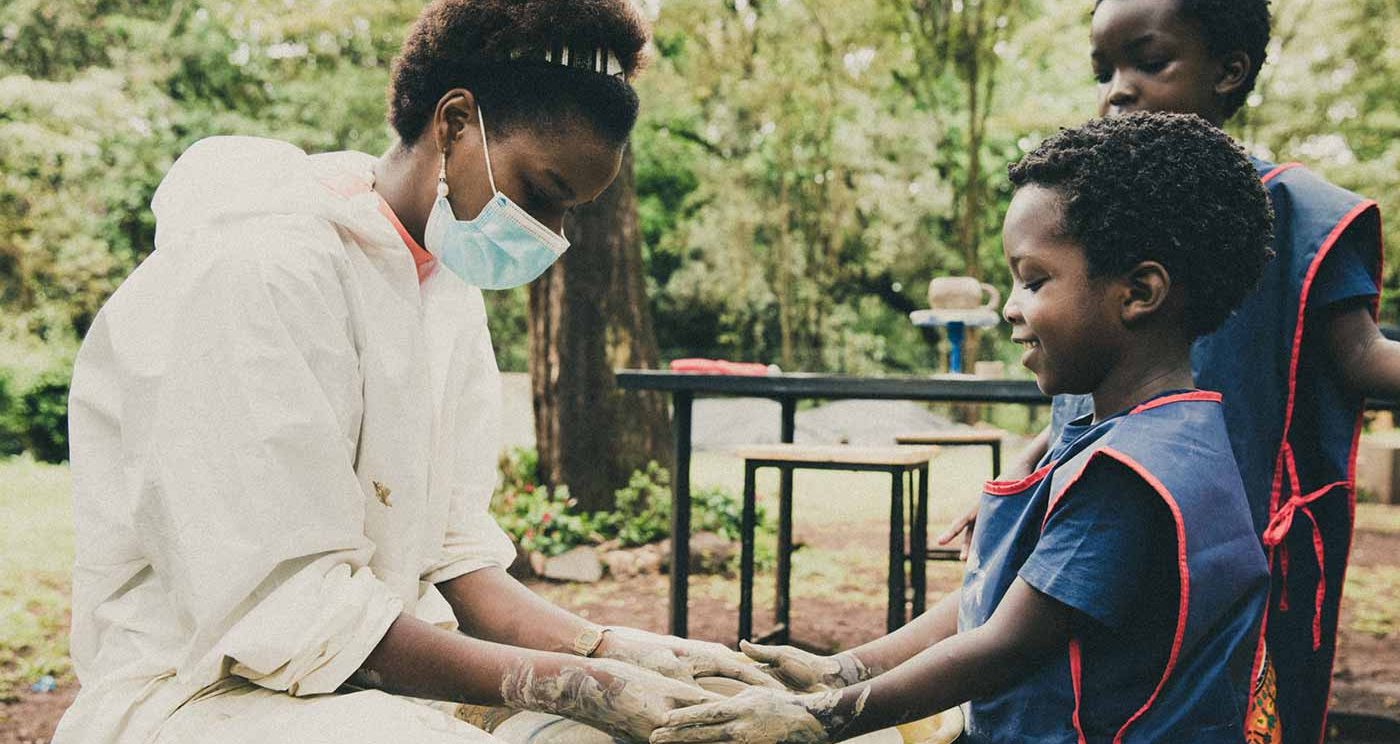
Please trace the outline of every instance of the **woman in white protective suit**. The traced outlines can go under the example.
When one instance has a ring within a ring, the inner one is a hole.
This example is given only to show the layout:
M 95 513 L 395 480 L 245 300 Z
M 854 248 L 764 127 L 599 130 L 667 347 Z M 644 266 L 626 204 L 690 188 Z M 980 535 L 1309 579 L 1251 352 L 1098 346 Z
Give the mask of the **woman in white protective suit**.
M 235 137 L 201 140 L 176 162 L 155 194 L 156 250 L 117 291 L 94 322 L 76 363 L 71 400 L 71 434 L 77 543 L 71 652 L 83 688 L 55 734 L 56 743 L 451 742 L 492 740 L 431 701 L 501 705 L 568 716 L 624 738 L 645 740 L 671 708 L 713 698 L 687 681 L 711 674 L 776 685 L 723 646 L 597 626 L 540 599 L 503 572 L 515 550 L 486 511 L 496 476 L 499 382 L 479 289 L 518 286 L 538 276 L 566 249 L 561 224 L 568 209 L 595 198 L 614 179 L 638 106 L 629 81 L 639 65 L 648 31 L 627 0 L 437 0 L 417 20 L 393 68 L 388 117 L 400 140 L 381 158 L 350 152 L 309 155 L 284 142 Z

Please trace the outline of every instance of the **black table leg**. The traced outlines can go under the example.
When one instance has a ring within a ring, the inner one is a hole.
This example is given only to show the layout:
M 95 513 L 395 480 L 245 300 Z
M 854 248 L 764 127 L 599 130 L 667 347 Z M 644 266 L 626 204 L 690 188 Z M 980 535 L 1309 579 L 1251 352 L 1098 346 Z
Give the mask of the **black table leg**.
M 688 632 L 688 595 L 689 547 L 691 512 L 690 482 L 692 392 L 679 391 L 674 394 L 674 407 L 675 471 L 673 475 L 673 494 L 671 516 L 671 556 L 669 632 L 673 635 L 686 638 Z
M 913 512 L 913 523 L 910 549 L 911 571 L 911 580 L 913 584 L 913 600 L 912 613 L 915 618 L 926 610 L 926 580 L 929 478 L 929 467 L 926 463 L 913 472 L 917 478 L 915 505 Z
M 905 540 L 903 520 L 904 505 L 903 492 L 903 469 L 894 469 L 890 471 L 892 479 L 890 514 L 888 590 L 889 594 L 889 605 L 887 613 L 887 632 L 893 632 L 905 623 L 906 610 L 905 593 L 906 587 L 904 567 L 905 555 Z
M 775 608 L 775 621 L 779 635 L 775 640 L 785 644 L 789 639 L 792 536 L 792 497 L 790 485 L 793 472 L 791 468 L 782 468 L 781 471 L 790 488 L 780 491 L 777 544 L 777 566 Z
M 745 470 L 741 526 L 741 545 L 740 588 L 741 592 L 739 608 L 738 633 L 739 640 L 748 640 L 752 639 L 754 564 L 755 555 L 756 465 L 745 462 Z
M 1001 453 L 1002 445 L 999 440 L 991 443 L 992 457 L 992 476 L 994 480 L 1000 476 L 1002 458 Z

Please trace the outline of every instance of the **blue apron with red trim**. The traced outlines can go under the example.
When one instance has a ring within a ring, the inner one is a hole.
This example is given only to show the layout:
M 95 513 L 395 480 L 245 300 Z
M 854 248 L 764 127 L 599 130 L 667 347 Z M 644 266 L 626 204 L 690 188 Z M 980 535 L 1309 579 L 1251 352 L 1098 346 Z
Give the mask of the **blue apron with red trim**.
M 1067 446 L 1047 455 L 1048 463 L 1021 482 L 989 482 L 984 490 L 962 590 L 959 632 L 985 624 L 1035 548 L 1044 522 L 1092 460 L 1110 458 L 1133 470 L 1160 496 L 1174 519 L 1177 584 L 1163 589 L 1178 594 L 1170 650 L 1159 669 L 1140 669 L 1106 655 L 1089 640 L 1075 636 L 1066 651 L 1002 694 L 970 702 L 965 735 L 969 742 L 1240 742 L 1260 621 L 1267 595 L 1268 569 L 1251 522 L 1248 505 L 1229 444 L 1218 393 L 1191 392 L 1154 399 L 1129 412 L 1094 425 Z M 1091 684 L 1109 674 L 1136 674 L 1137 689 L 1151 691 L 1132 700 L 1113 699 L 1116 687 Z
M 1355 460 L 1364 400 L 1346 393 L 1330 370 L 1325 343 L 1304 337 L 1313 330 L 1304 323 L 1316 274 L 1344 231 L 1364 250 L 1370 249 L 1377 289 L 1381 270 L 1381 224 L 1377 204 L 1326 182 L 1295 163 L 1281 166 L 1256 160 L 1255 166 L 1269 193 L 1275 213 L 1274 258 L 1265 268 L 1258 287 L 1219 330 L 1196 341 L 1191 354 L 1198 388 L 1223 392 L 1225 418 L 1257 532 L 1263 537 L 1274 577 L 1264 634 L 1277 677 L 1277 703 L 1285 744 L 1315 744 L 1323 740 L 1335 647 L 1339 606 L 1352 535 L 1355 494 Z M 1061 396 L 1056 399 L 1054 428 L 1087 409 L 1082 399 Z M 1308 364 L 1304 354 L 1316 355 L 1316 363 Z

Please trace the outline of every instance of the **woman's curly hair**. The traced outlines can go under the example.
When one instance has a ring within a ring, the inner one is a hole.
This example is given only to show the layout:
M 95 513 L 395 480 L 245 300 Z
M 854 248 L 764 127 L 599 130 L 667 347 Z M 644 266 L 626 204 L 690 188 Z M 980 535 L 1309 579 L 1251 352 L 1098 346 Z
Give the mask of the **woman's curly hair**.
M 403 142 L 412 147 L 427 129 L 441 96 L 455 87 L 470 90 L 484 112 L 489 131 L 501 137 L 525 124 L 539 131 L 558 131 L 579 115 L 607 140 L 619 144 L 626 140 L 637 118 L 638 100 L 629 82 L 644 64 L 650 28 L 629 0 L 436 0 L 421 12 L 394 62 L 389 90 L 389 122 Z M 600 47 L 613 53 L 622 66 L 623 76 L 615 76 L 553 64 L 518 52 L 551 48 L 562 44 L 577 47 Z
M 1164 265 L 1177 290 L 1186 291 L 1185 322 L 1193 337 L 1216 330 L 1255 286 L 1271 255 L 1273 212 L 1266 191 L 1245 152 L 1221 130 L 1192 114 L 1146 112 L 1098 119 L 1077 128 L 1060 131 L 1008 169 L 1015 186 L 1037 185 L 1054 191 L 1062 198 L 1064 234 L 1083 247 L 1092 277 L 1122 275 L 1144 260 Z

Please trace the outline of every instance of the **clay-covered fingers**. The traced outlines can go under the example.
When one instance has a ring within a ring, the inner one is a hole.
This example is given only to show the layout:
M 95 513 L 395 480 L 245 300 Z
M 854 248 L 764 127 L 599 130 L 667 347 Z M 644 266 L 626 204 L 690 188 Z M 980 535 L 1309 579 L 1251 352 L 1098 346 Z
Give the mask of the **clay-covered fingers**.
M 682 659 L 690 663 L 692 672 L 695 677 L 724 677 L 736 680 L 752 686 L 769 687 L 783 690 L 783 685 L 764 671 L 756 662 L 746 655 L 731 650 L 718 644 L 694 642 L 677 649 Z
M 787 688 L 799 691 L 811 691 L 825 687 L 824 658 L 790 646 L 767 646 L 741 641 L 740 649 L 748 658 L 765 665 L 764 671 Z
M 829 740 L 827 732 L 805 706 L 802 699 L 790 694 L 761 688 L 752 688 L 724 702 L 673 711 L 662 726 L 653 731 L 650 744 L 697 744 L 705 742 L 738 742 L 742 744 L 821 744 Z

